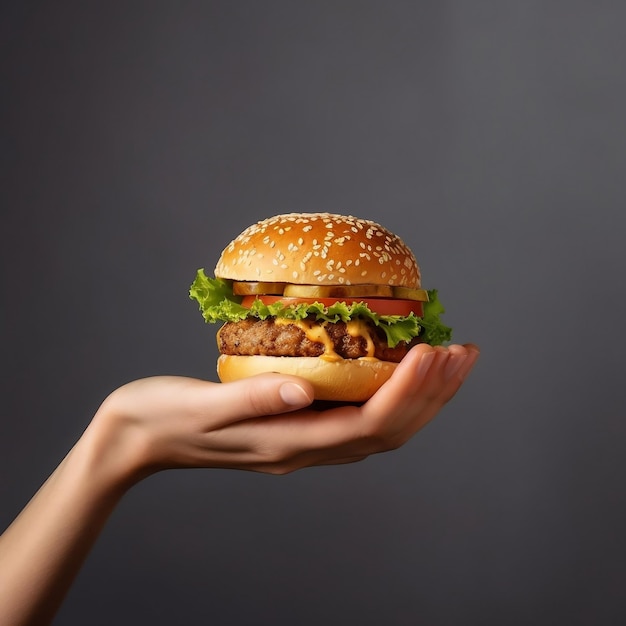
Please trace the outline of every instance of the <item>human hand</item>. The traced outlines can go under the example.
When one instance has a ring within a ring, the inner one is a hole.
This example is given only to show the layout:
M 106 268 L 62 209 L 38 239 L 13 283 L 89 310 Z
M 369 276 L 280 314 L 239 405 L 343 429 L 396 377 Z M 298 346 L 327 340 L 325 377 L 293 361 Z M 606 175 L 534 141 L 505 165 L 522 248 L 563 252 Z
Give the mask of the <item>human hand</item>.
M 321 411 L 312 404 L 312 385 L 302 379 L 272 373 L 224 385 L 184 377 L 156 377 L 135 381 L 117 389 L 104 402 L 82 437 L 10 527 L 0 537 L 0 624 L 40 624 L 49 623 L 110 513 L 128 488 L 150 474 L 165 468 L 206 467 L 242 469 L 281 474 L 308 466 L 358 461 L 369 455 L 399 447 L 434 417 L 455 394 L 479 355 L 475 345 L 442 347 L 418 346 L 411 350 L 380 390 L 362 406 L 340 406 Z
M 400 363 L 391 379 L 363 406 L 344 405 L 324 410 L 315 409 L 311 385 L 304 379 L 276 374 L 266 374 L 231 383 L 223 384 L 182 377 L 153 377 L 132 382 L 114 391 L 102 405 L 91 426 L 100 432 L 100 439 L 110 443 L 102 451 L 108 462 L 125 460 L 124 467 L 117 468 L 130 483 L 162 469 L 190 467 L 232 468 L 279 474 L 287 473 L 306 466 L 343 463 L 361 460 L 372 454 L 398 448 L 434 417 L 437 413 L 456 393 L 478 357 L 478 347 L 470 344 L 445 347 L 415 346 Z

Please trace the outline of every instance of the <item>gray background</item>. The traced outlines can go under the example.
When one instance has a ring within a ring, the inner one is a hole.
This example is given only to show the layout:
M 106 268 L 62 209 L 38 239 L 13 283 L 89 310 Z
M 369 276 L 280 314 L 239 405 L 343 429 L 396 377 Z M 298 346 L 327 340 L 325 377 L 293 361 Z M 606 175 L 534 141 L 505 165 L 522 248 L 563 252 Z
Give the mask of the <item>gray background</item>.
M 402 449 L 350 466 L 307 470 L 279 478 L 240 472 L 201 470 L 162 473 L 134 488 L 115 512 L 59 615 L 57 624 L 617 624 L 626 619 L 624 352 L 624 225 L 626 155 L 625 4 L 621 2 L 533 2 L 3 2 L 1 25 L 2 128 L 0 526 L 8 524 L 72 445 L 106 394 L 127 380 L 154 374 L 180 374 L 215 379 L 214 327 L 206 326 L 186 291 L 198 267 L 212 268 L 221 249 L 251 222 L 280 212 L 330 210 L 375 219 L 403 236 L 422 265 L 425 286 L 439 288 L 457 341 L 481 344 L 481 362 L 463 390 L 433 423 Z

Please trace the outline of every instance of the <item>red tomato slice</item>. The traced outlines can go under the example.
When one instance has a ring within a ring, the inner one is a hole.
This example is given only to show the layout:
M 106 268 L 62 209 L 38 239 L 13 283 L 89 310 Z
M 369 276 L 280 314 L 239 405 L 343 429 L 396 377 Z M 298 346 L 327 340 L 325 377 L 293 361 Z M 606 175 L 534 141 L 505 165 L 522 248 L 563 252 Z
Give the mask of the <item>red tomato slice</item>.
M 293 305 L 303 303 L 311 303 L 318 302 L 326 306 L 330 306 L 339 301 L 349 304 L 356 302 L 362 302 L 366 304 L 370 310 L 380 315 L 392 315 L 407 316 L 412 312 L 419 317 L 423 317 L 423 303 L 418 301 L 399 299 L 371 298 L 346 299 L 320 298 L 313 299 L 309 298 L 287 297 L 263 295 L 251 295 L 249 296 L 244 296 L 241 302 L 242 306 L 249 308 L 256 298 L 268 305 L 281 302 L 287 305 Z

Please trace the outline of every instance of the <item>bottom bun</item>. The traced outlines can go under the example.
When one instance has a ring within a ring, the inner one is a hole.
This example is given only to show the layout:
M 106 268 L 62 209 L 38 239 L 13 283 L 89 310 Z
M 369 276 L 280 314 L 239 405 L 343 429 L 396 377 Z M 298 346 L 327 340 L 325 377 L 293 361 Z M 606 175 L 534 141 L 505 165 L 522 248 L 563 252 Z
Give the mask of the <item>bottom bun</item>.
M 328 400 L 350 402 L 361 402 L 370 398 L 391 376 L 397 366 L 397 363 L 372 359 L 347 359 L 339 361 L 329 361 L 316 357 L 231 356 L 222 354 L 217 360 L 217 372 L 221 382 L 230 382 L 263 373 L 272 372 L 297 376 L 309 380 L 314 388 L 314 396 L 316 400 Z

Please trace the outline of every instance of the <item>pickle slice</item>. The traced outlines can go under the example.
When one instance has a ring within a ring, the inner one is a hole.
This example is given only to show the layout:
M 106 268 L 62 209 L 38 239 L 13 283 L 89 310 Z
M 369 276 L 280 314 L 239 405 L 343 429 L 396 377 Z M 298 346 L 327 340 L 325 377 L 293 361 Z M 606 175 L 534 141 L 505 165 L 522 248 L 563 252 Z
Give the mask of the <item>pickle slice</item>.
M 285 288 L 285 283 L 281 282 L 245 282 L 235 281 L 233 284 L 233 294 L 238 295 L 282 295 Z
M 412 289 L 404 287 L 372 284 L 348 285 L 310 285 L 290 284 L 282 282 L 262 282 L 234 281 L 233 286 L 233 294 L 238 295 L 283 295 L 287 297 L 305 298 L 309 299 L 324 298 L 393 298 L 427 302 L 428 298 L 427 290 L 421 289 Z
M 287 284 L 284 290 L 284 297 L 317 298 L 358 298 L 362 297 L 377 298 L 388 298 L 393 297 L 393 287 L 386 285 L 363 284 L 359 285 L 305 285 Z
M 411 289 L 409 288 L 397 286 L 393 288 L 393 296 L 394 298 L 411 300 L 424 302 L 428 302 L 429 300 L 427 291 L 423 289 Z

